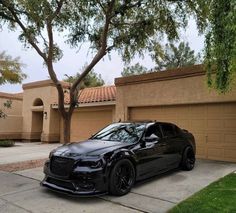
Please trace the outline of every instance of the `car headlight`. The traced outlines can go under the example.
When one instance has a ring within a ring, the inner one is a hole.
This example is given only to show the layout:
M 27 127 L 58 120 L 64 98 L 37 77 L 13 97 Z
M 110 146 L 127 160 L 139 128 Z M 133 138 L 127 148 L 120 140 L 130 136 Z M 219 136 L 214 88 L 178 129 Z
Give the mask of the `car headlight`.
M 92 160 L 92 159 L 90 160 L 84 160 L 79 162 L 78 165 L 78 166 L 83 167 L 98 168 L 102 167 L 103 165 L 103 161 L 100 159 L 96 160 Z

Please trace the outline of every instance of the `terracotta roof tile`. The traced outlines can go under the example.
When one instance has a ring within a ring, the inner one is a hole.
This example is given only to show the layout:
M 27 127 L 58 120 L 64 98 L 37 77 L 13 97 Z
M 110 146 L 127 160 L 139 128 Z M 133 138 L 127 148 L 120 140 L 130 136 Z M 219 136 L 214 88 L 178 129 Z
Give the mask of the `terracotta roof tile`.
M 78 102 L 81 104 L 82 103 L 89 103 L 100 102 L 115 101 L 116 99 L 116 87 L 113 85 L 109 86 L 104 86 L 98 87 L 86 88 L 80 91 L 78 98 Z M 65 104 L 69 104 L 69 94 L 67 93 L 65 93 L 65 98 L 64 100 Z

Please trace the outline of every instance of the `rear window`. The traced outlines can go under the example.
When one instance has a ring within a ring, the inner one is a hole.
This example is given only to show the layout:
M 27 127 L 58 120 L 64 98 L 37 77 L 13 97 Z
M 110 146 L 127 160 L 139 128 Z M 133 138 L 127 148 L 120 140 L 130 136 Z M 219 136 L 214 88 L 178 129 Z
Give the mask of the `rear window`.
M 163 135 L 166 137 L 171 137 L 176 135 L 177 133 L 177 127 L 173 126 L 175 125 L 167 124 L 161 124 L 162 132 L 163 130 Z

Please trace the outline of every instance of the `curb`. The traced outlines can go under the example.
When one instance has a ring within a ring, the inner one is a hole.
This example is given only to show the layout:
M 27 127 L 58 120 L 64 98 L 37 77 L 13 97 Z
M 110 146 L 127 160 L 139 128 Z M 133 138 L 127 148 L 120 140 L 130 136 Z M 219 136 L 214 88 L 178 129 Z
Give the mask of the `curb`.
M 45 159 L 40 159 L 24 161 L 20 162 L 5 164 L 0 165 L 0 171 L 12 172 L 28 169 L 39 167 L 43 166 L 45 162 L 48 158 L 43 158 Z

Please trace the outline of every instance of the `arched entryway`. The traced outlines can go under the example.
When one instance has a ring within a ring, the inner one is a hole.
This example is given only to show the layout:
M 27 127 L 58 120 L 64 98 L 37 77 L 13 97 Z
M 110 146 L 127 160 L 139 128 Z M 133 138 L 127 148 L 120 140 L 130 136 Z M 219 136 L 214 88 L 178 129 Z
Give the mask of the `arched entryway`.
M 32 108 L 32 119 L 31 128 L 31 132 L 34 136 L 34 140 L 41 141 L 41 135 L 43 130 L 43 126 L 44 110 L 44 106 L 43 102 L 40 98 L 36 98 L 33 102 Z

